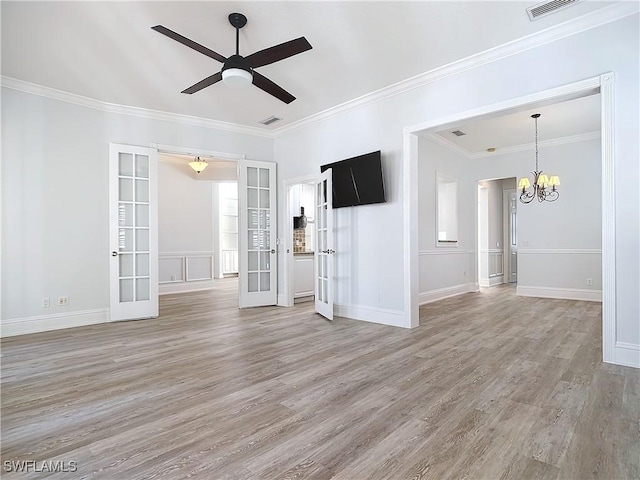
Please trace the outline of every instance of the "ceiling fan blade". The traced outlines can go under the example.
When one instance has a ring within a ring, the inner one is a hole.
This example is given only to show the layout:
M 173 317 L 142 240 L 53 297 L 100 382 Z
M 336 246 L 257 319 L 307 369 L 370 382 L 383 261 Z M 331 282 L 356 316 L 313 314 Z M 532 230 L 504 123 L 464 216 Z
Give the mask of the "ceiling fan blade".
M 255 71 L 253 71 L 253 84 L 264 91 L 275 97 L 288 104 L 295 100 L 296 98 L 288 92 L 267 78 Z
M 186 89 L 181 92 L 187 94 L 192 94 L 197 92 L 201 90 L 222 80 L 222 74 L 223 73 L 219 72 L 206 78 Z
M 312 47 L 305 37 L 301 37 L 257 52 L 245 57 L 251 67 L 255 68 L 273 63 L 287 58 L 311 49 Z
M 226 61 L 225 57 L 210 49 L 171 30 L 161 25 L 151 27 L 152 29 L 174 40 L 199 52 L 222 63 Z

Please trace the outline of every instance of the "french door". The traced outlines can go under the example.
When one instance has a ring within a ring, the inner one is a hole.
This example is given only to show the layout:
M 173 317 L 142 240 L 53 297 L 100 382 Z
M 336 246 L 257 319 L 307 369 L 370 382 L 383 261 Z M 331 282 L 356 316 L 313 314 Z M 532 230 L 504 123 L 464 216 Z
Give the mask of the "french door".
M 157 171 L 157 158 L 155 149 L 110 143 L 109 160 L 109 197 L 110 225 L 110 310 L 111 320 L 119 320 L 158 317 L 158 307 L 158 236 L 156 175 Z
M 328 169 L 315 180 L 315 209 L 316 247 L 314 256 L 315 298 L 315 311 L 328 319 L 333 321 L 334 291 L 334 243 L 332 197 L 332 169 Z
M 276 234 L 276 163 L 242 160 L 239 163 L 238 188 L 238 205 L 239 237 L 238 246 L 239 304 L 240 308 L 273 305 L 277 304 L 277 257 Z

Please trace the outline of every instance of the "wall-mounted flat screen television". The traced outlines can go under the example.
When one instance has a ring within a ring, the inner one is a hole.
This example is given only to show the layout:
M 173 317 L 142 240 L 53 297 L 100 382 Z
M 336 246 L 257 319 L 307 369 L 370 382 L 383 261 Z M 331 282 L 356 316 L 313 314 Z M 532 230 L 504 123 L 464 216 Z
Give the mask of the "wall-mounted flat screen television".
M 337 208 L 386 202 L 381 162 L 381 152 L 377 151 L 321 166 L 321 173 L 331 167 L 332 171 L 332 200 L 333 208 Z

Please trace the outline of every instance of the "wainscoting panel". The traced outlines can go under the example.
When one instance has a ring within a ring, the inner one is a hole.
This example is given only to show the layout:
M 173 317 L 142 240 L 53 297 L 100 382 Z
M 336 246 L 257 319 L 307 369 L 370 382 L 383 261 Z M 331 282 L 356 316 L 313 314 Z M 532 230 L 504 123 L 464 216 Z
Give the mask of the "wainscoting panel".
M 504 283 L 503 282 L 503 249 L 491 249 L 487 250 L 479 250 L 480 262 L 480 266 L 479 285 L 482 287 L 488 287 Z
M 185 257 L 186 269 L 186 282 L 194 281 L 209 280 L 213 279 L 213 254 L 206 256 L 189 256 Z
M 206 290 L 214 288 L 213 271 L 214 273 L 214 252 L 163 252 L 159 254 L 159 294 L 183 293 L 195 291 Z

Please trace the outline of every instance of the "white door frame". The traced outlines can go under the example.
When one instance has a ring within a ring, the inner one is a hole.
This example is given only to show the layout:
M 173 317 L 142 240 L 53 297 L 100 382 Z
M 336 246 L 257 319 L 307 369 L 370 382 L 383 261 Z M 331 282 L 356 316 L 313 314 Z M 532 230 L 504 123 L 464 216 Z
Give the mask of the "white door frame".
M 516 111 L 573 99 L 599 92 L 601 97 L 602 205 L 602 251 L 603 301 L 602 305 L 603 335 L 603 362 L 631 365 L 638 353 L 616 344 L 616 239 L 614 155 L 613 139 L 614 123 L 613 111 L 614 73 L 608 72 L 595 77 L 474 109 L 421 123 L 405 127 L 403 138 L 403 152 L 404 228 L 404 298 L 405 326 L 411 328 L 419 326 L 418 297 L 418 215 L 418 134 L 430 129 L 443 129 L 450 125 L 472 118 L 502 115 L 508 111 Z M 477 217 L 475 228 L 477 233 Z M 477 249 L 478 238 L 475 243 Z
M 312 174 L 283 180 L 285 203 L 283 225 L 283 235 L 284 241 L 283 250 L 284 254 L 283 295 L 278 295 L 278 306 L 290 307 L 294 305 L 294 295 L 295 295 L 293 278 L 294 274 L 293 237 L 293 227 L 292 220 L 293 212 L 291 209 L 291 191 L 293 186 L 298 184 L 313 183 L 317 175 Z
M 517 269 L 516 272 L 516 282 L 511 282 L 512 266 L 511 237 L 510 227 L 511 225 L 511 195 L 516 194 L 517 196 L 518 188 L 514 189 L 503 189 L 503 270 L 503 284 L 516 283 L 517 285 Z M 516 239 L 518 238 L 517 231 L 516 232 Z M 518 248 L 516 243 L 516 253 Z M 517 268 L 517 258 L 516 260 L 516 270 Z M 517 220 L 516 222 L 516 231 L 517 229 Z

